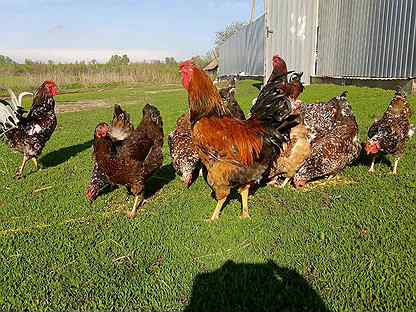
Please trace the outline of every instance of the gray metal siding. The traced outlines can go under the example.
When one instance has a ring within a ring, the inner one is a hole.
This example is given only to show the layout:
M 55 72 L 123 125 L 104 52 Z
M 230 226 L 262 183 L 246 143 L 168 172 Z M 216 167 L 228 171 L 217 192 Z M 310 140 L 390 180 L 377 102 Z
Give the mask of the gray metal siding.
M 251 23 L 242 30 L 234 35 L 219 48 L 219 76 L 230 75 L 236 75 L 242 72 L 246 73 L 248 75 L 255 75 L 262 76 L 264 72 L 264 36 L 265 19 L 264 14 L 255 21 L 256 22 Z
M 318 60 L 317 75 L 326 76 L 373 77 L 380 78 L 404 78 L 416 76 L 415 54 L 416 46 L 416 0 L 319 0 L 319 11 Z
M 289 70 L 304 71 L 303 79 L 305 83 L 309 83 L 311 74 L 314 74 L 316 35 L 317 0 L 266 0 L 266 25 L 273 33 L 266 33 L 265 56 L 265 76 L 268 77 L 272 70 L 272 58 L 276 53 L 282 56 L 285 60 Z

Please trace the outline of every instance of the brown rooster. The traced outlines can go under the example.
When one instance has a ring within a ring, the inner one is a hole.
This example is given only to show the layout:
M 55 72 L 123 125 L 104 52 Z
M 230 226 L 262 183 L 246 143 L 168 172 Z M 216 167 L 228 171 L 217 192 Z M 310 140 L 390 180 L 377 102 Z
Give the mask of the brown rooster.
M 23 154 L 23 159 L 22 164 L 16 174 L 16 178 L 20 178 L 27 162 L 31 159 L 34 163 L 37 170 L 38 168 L 37 159 L 56 128 L 57 120 L 55 113 L 55 105 L 54 96 L 58 95 L 58 90 L 56 84 L 52 81 L 46 81 L 37 89 L 32 106 L 27 116 L 23 116 L 23 109 L 15 103 L 11 105 L 5 101 L 0 102 L 0 135 L 4 134 L 7 142 L 11 148 L 15 149 Z
M 110 137 L 113 143 L 115 149 L 119 149 L 123 145 L 125 141 L 130 135 L 134 129 L 130 116 L 127 112 L 122 109 L 120 105 L 115 105 L 112 123 L 110 131 Z M 111 185 L 110 181 L 109 181 L 104 172 L 100 171 L 97 163 L 95 163 L 90 183 L 87 188 L 86 195 L 88 200 L 91 205 L 95 200 L 105 188 Z
M 414 127 L 410 124 L 411 108 L 407 101 L 405 92 L 399 88 L 383 116 L 381 120 L 375 122 L 370 128 L 368 132 L 369 139 L 365 147 L 367 154 L 373 156 L 371 166 L 369 170 L 370 172 L 374 172 L 374 167 L 376 156 L 381 152 L 392 154 L 395 158 L 393 174 L 397 174 L 397 168 L 399 160 L 402 158 L 409 138 L 414 134 Z
M 115 149 L 113 142 L 110 136 L 111 128 L 105 123 L 101 123 L 96 127 L 94 147 L 95 157 L 99 170 L 105 173 L 110 183 L 118 185 L 124 185 L 128 187 L 135 196 L 133 208 L 128 214 L 129 218 L 134 218 L 137 214 L 137 209 L 144 199 L 144 186 L 148 179 L 156 170 L 160 168 L 163 162 L 163 123 L 158 109 L 148 104 L 144 107 L 142 121 L 126 140 L 126 141 L 119 149 Z
M 214 191 L 218 202 L 210 220 L 217 219 L 226 200 L 232 188 L 238 188 L 242 198 L 243 218 L 249 218 L 248 197 L 250 185 L 260 179 L 282 147 L 284 139 L 280 131 L 294 123 L 288 121 L 291 111 L 290 100 L 281 93 L 280 86 L 286 76 L 287 69 L 284 63 L 280 63 L 282 76 L 277 75 L 261 92 L 255 104 L 251 110 L 252 115 L 249 119 L 244 121 L 234 118 L 228 108 L 223 103 L 218 91 L 207 75 L 190 61 L 186 61 L 180 65 L 183 84 L 188 93 L 193 142 L 200 158 L 208 172 L 207 181 Z
M 178 118 L 175 130 L 169 134 L 168 139 L 170 153 L 175 171 L 180 175 L 182 180 L 188 188 L 193 183 L 196 171 L 199 167 L 200 161 L 198 154 L 193 145 L 192 140 L 192 131 L 189 113 L 185 113 Z M 230 111 L 233 117 L 241 120 L 245 120 L 245 115 L 234 96 L 235 90 L 235 80 L 231 80 L 229 86 L 218 90 L 224 104 Z

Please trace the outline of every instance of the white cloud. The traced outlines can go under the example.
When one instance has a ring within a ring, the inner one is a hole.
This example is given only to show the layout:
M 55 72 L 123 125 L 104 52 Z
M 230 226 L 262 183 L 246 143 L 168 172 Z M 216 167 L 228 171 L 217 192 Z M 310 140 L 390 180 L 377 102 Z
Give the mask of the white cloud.
M 112 55 L 116 54 L 120 55 L 127 54 L 132 62 L 139 62 L 145 60 L 154 60 L 158 59 L 163 60 L 164 58 L 172 56 L 180 60 L 190 56 L 178 51 L 177 51 L 142 49 L 62 49 L 4 49 L 0 48 L 0 55 L 6 55 L 10 57 L 14 60 L 22 64 L 26 58 L 36 61 L 40 61 L 45 62 L 49 60 L 52 60 L 56 62 L 68 63 L 78 61 L 89 61 L 93 59 L 97 60 L 100 63 L 106 62 Z

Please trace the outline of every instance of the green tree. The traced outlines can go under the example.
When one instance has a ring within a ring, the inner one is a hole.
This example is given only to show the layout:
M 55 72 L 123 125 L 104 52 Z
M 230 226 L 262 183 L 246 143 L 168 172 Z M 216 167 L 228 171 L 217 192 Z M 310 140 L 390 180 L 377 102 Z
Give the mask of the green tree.
M 225 27 L 225 29 L 220 31 L 216 32 L 215 37 L 216 35 L 215 42 L 214 41 L 216 47 L 217 47 L 221 45 L 227 41 L 229 39 L 236 33 L 243 29 L 247 24 L 247 23 L 239 21 L 235 21 Z
M 10 57 L 2 55 L 0 55 L 0 65 L 6 65 L 15 64 L 17 63 L 13 61 Z

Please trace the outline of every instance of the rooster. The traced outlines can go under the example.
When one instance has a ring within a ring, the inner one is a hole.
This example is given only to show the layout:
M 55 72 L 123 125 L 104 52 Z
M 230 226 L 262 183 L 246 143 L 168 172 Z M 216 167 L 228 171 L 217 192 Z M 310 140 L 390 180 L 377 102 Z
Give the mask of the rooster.
M 325 135 L 319 137 L 313 140 L 311 144 L 312 149 L 311 154 L 306 160 L 302 167 L 298 171 L 294 177 L 294 182 L 296 187 L 303 187 L 309 181 L 326 176 L 332 176 L 337 174 L 358 157 L 361 149 L 358 137 L 358 126 L 350 104 L 347 99 L 345 92 L 331 101 L 336 102 L 339 108 L 336 121 L 334 128 Z
M 192 137 L 194 145 L 202 162 L 208 170 L 207 180 L 214 192 L 218 203 L 210 219 L 210 221 L 218 219 L 222 208 L 232 188 L 238 188 L 242 198 L 242 218 L 249 218 L 248 197 L 250 186 L 260 179 L 282 147 L 284 140 L 281 130 L 293 126 L 293 122 L 289 122 L 291 107 L 290 99 L 282 94 L 280 87 L 286 76 L 288 70 L 282 61 L 278 64 L 281 74 L 277 76 L 263 88 L 255 104 L 251 110 L 251 118 L 243 121 L 233 117 L 228 107 L 224 105 L 217 89 L 206 74 L 189 60 L 180 65 L 183 86 L 187 90 L 192 130 Z
M 193 183 L 195 175 L 195 171 L 200 167 L 200 160 L 198 154 L 195 149 L 192 142 L 192 132 L 190 118 L 190 113 L 185 113 L 178 118 L 175 130 L 169 134 L 168 139 L 170 153 L 175 171 L 180 175 L 182 180 L 188 188 Z M 230 111 L 233 117 L 241 120 L 245 120 L 245 115 L 234 96 L 235 92 L 235 80 L 231 80 L 229 86 L 218 90 L 224 104 Z
M 10 147 L 22 153 L 23 157 L 22 163 L 16 174 L 16 178 L 21 178 L 25 166 L 28 161 L 32 159 L 37 171 L 38 167 L 37 160 L 46 144 L 55 130 L 57 123 L 57 119 L 55 113 L 55 105 L 54 96 L 58 95 L 58 89 L 56 85 L 53 81 L 45 81 L 36 91 L 32 106 L 27 116 L 23 116 L 23 110 L 19 102 L 12 93 L 12 105 L 4 101 L 0 105 L 0 134 L 4 134 L 6 140 Z M 21 102 L 22 93 L 19 98 Z
M 130 135 L 134 129 L 130 116 L 127 112 L 122 109 L 120 105 L 115 105 L 112 123 L 110 133 L 110 137 L 113 143 L 115 149 L 119 149 Z M 91 205 L 100 194 L 102 190 L 111 185 L 110 182 L 103 171 L 99 170 L 97 162 L 95 163 L 90 183 L 87 188 L 86 195 L 88 200 Z
M 134 218 L 137 214 L 137 209 L 144 199 L 144 186 L 148 179 L 152 176 L 154 172 L 160 168 L 163 162 L 163 125 L 159 110 L 153 106 L 148 104 L 144 107 L 142 121 L 126 140 L 119 149 L 115 148 L 111 136 L 111 129 L 108 124 L 104 123 L 98 124 L 95 130 L 95 136 L 94 147 L 95 159 L 99 170 L 105 174 L 111 184 L 118 185 L 123 185 L 129 188 L 135 196 L 134 204 L 132 209 L 128 214 L 128 218 Z
M 370 128 L 368 132 L 369 139 L 365 147 L 365 149 L 368 155 L 372 155 L 372 162 L 369 171 L 374 173 L 374 167 L 376 156 L 381 152 L 392 154 L 395 158 L 393 174 L 397 174 L 398 161 L 402 158 L 409 138 L 414 134 L 415 128 L 410 124 L 411 108 L 407 101 L 405 92 L 401 89 L 398 89 L 394 97 L 383 116 L 381 120 L 375 122 Z

